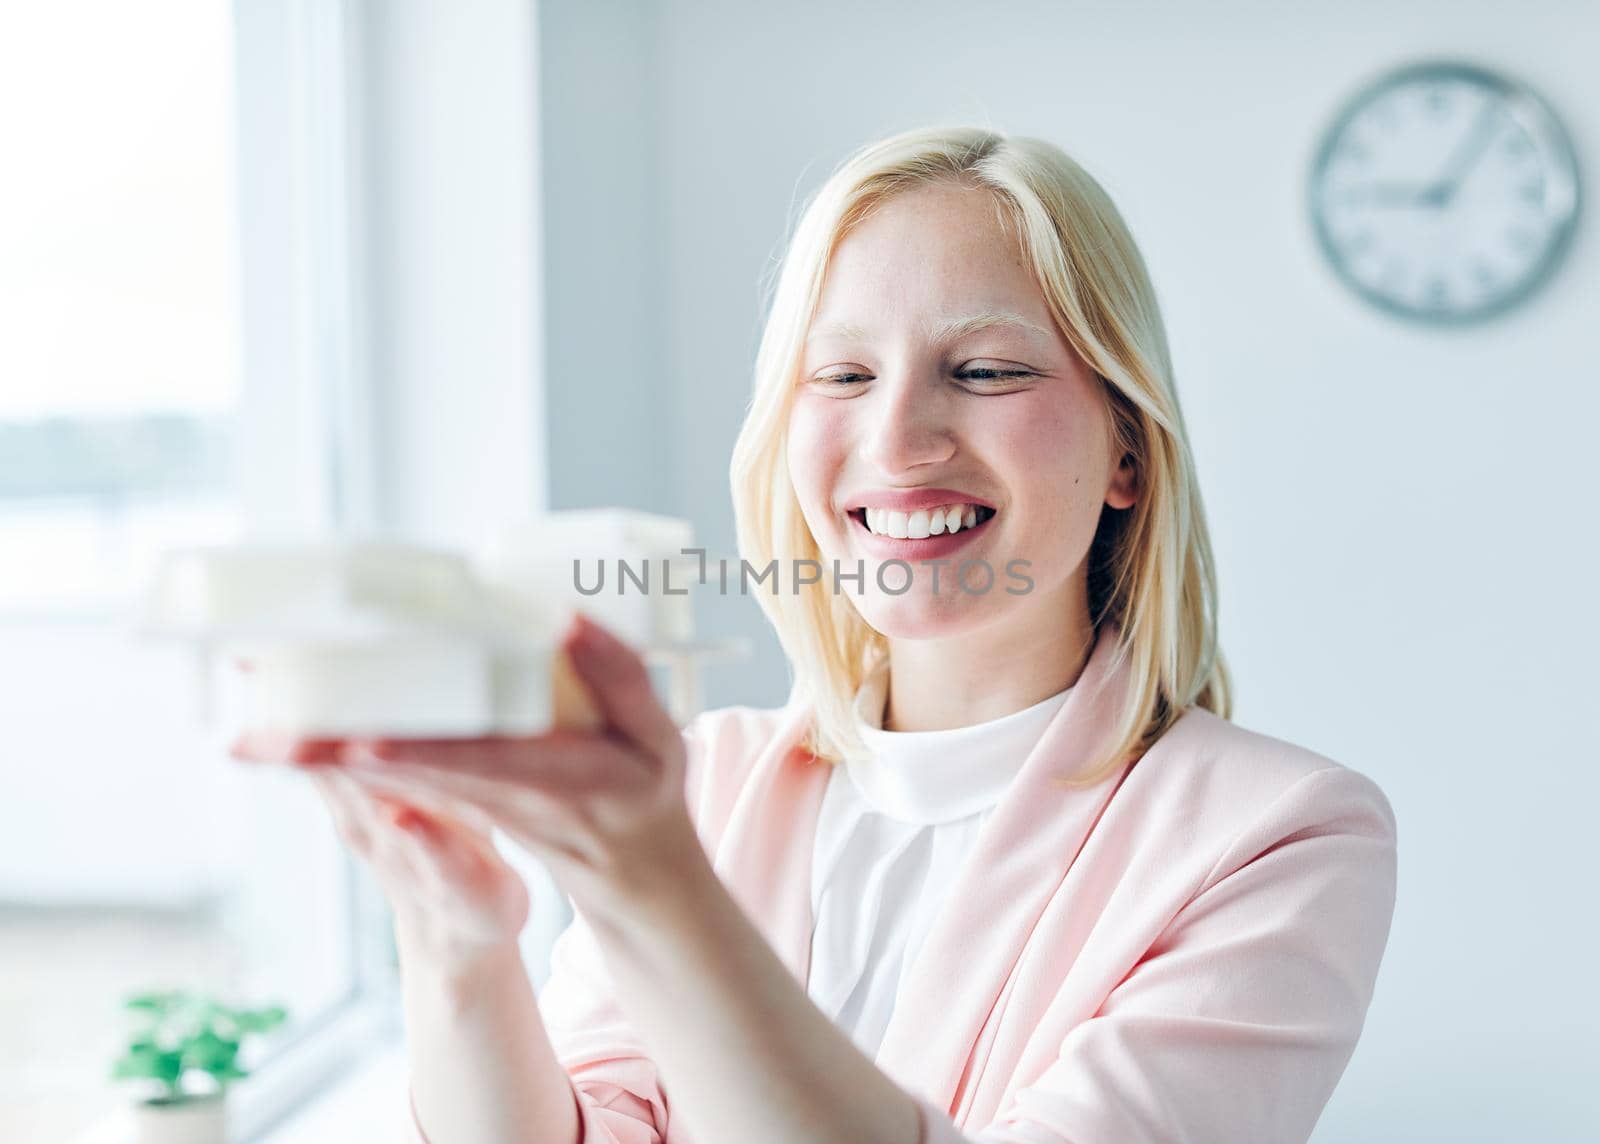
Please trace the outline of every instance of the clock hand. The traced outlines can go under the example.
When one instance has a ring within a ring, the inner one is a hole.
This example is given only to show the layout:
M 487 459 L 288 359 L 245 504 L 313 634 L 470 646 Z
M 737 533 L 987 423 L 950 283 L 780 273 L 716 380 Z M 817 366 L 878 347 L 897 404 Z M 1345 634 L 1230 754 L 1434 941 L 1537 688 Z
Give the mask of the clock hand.
M 1468 172 L 1481 156 L 1498 127 L 1499 104 L 1491 98 L 1486 101 L 1473 126 L 1451 157 L 1443 173 L 1428 189 L 1422 197 L 1429 206 L 1441 208 L 1447 205 L 1454 197 Z
M 1430 205 L 1429 196 L 1432 191 L 1432 184 L 1378 182 L 1345 192 L 1347 199 L 1355 201 L 1364 200 L 1378 206 L 1407 206 Z

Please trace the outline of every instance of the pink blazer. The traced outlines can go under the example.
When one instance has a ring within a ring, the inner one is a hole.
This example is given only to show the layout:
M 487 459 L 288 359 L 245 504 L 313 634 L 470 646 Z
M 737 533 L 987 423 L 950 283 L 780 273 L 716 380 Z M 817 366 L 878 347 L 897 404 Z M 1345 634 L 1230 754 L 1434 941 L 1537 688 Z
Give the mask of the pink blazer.
M 1396 829 L 1387 799 L 1370 779 L 1321 755 L 1192 708 L 1138 761 L 1089 790 L 1065 791 L 1049 779 L 1072 772 L 1104 733 L 1128 669 L 1110 663 L 1116 631 L 1106 628 L 1079 680 L 985 826 L 908 973 L 876 1060 L 923 1108 L 923 1144 L 1127 1144 L 1162 1141 L 1279 1144 L 1307 1139 L 1357 1043 L 1389 932 L 1396 889 Z M 731 707 L 702 713 L 688 724 L 690 808 L 714 868 L 799 982 L 806 981 L 811 929 L 809 879 L 813 832 L 830 765 L 813 759 L 799 744 L 807 711 L 794 697 L 781 709 Z M 552 948 L 552 974 L 540 993 L 542 1013 L 584 1111 L 586 1144 L 692 1144 L 644 1047 L 615 1000 L 598 947 L 580 915 Z

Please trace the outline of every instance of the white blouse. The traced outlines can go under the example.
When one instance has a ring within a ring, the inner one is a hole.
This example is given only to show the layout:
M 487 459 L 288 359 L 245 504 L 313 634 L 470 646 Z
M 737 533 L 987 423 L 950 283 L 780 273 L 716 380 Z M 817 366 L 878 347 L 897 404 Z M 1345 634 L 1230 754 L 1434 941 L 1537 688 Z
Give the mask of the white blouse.
M 887 662 L 880 662 L 859 690 L 854 708 L 871 758 L 838 763 L 824 793 L 812 866 L 811 900 L 814 921 L 807 992 L 814 1003 L 848 1033 L 865 1054 L 874 1059 L 895 1003 L 902 972 L 918 949 L 966 853 L 1003 793 L 1070 692 L 1070 687 L 1026 709 L 979 724 L 939 731 L 893 732 L 881 729 L 888 682 Z

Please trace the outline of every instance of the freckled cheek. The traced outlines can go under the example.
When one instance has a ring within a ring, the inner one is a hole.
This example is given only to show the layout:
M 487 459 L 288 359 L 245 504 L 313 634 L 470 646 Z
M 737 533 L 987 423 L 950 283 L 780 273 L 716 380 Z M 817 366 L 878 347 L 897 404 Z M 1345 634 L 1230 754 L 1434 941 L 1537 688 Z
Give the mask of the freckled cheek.
M 810 516 L 813 512 L 824 515 L 848 447 L 848 430 L 845 418 L 824 408 L 818 409 L 811 403 L 797 401 L 788 421 L 787 449 L 789 473 L 802 507 Z M 827 405 L 841 404 L 827 401 Z
M 990 438 L 996 462 L 1019 502 L 1054 506 L 1053 512 L 1068 505 L 1073 515 L 1092 510 L 1100 498 L 1097 484 L 1102 447 L 1088 425 L 1059 411 L 1045 407 L 996 427 Z
M 1043 466 L 1044 472 L 1059 473 L 1070 467 L 1080 467 L 1086 463 L 1084 452 L 1089 442 L 1085 428 L 1066 415 L 1048 405 L 1028 406 L 1019 405 L 1015 411 L 989 427 L 986 437 L 997 444 L 1006 456 L 1015 458 L 1019 466 L 1024 463 L 1031 467 Z M 977 429 L 977 425 L 969 425 L 969 430 Z

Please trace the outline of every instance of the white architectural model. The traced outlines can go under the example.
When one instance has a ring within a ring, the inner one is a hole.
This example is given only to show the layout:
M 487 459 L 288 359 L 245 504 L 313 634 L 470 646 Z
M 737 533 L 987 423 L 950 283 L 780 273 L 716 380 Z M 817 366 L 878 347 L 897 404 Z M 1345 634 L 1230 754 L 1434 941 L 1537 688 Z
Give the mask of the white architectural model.
M 252 665 L 244 726 L 305 736 L 467 737 L 491 734 L 535 734 L 554 726 L 592 727 L 599 721 L 587 692 L 555 645 L 574 609 L 583 611 L 654 661 L 674 668 L 671 708 L 681 723 L 699 707 L 695 673 L 704 657 L 742 653 L 742 643 L 694 643 L 688 590 L 699 561 L 680 552 L 692 542 L 689 522 L 630 511 L 605 509 L 552 514 L 501 535 L 487 547 L 477 568 L 459 554 L 414 545 L 364 541 L 202 548 L 170 552 L 159 567 L 138 625 L 143 634 L 189 640 L 208 656 L 217 652 Z

